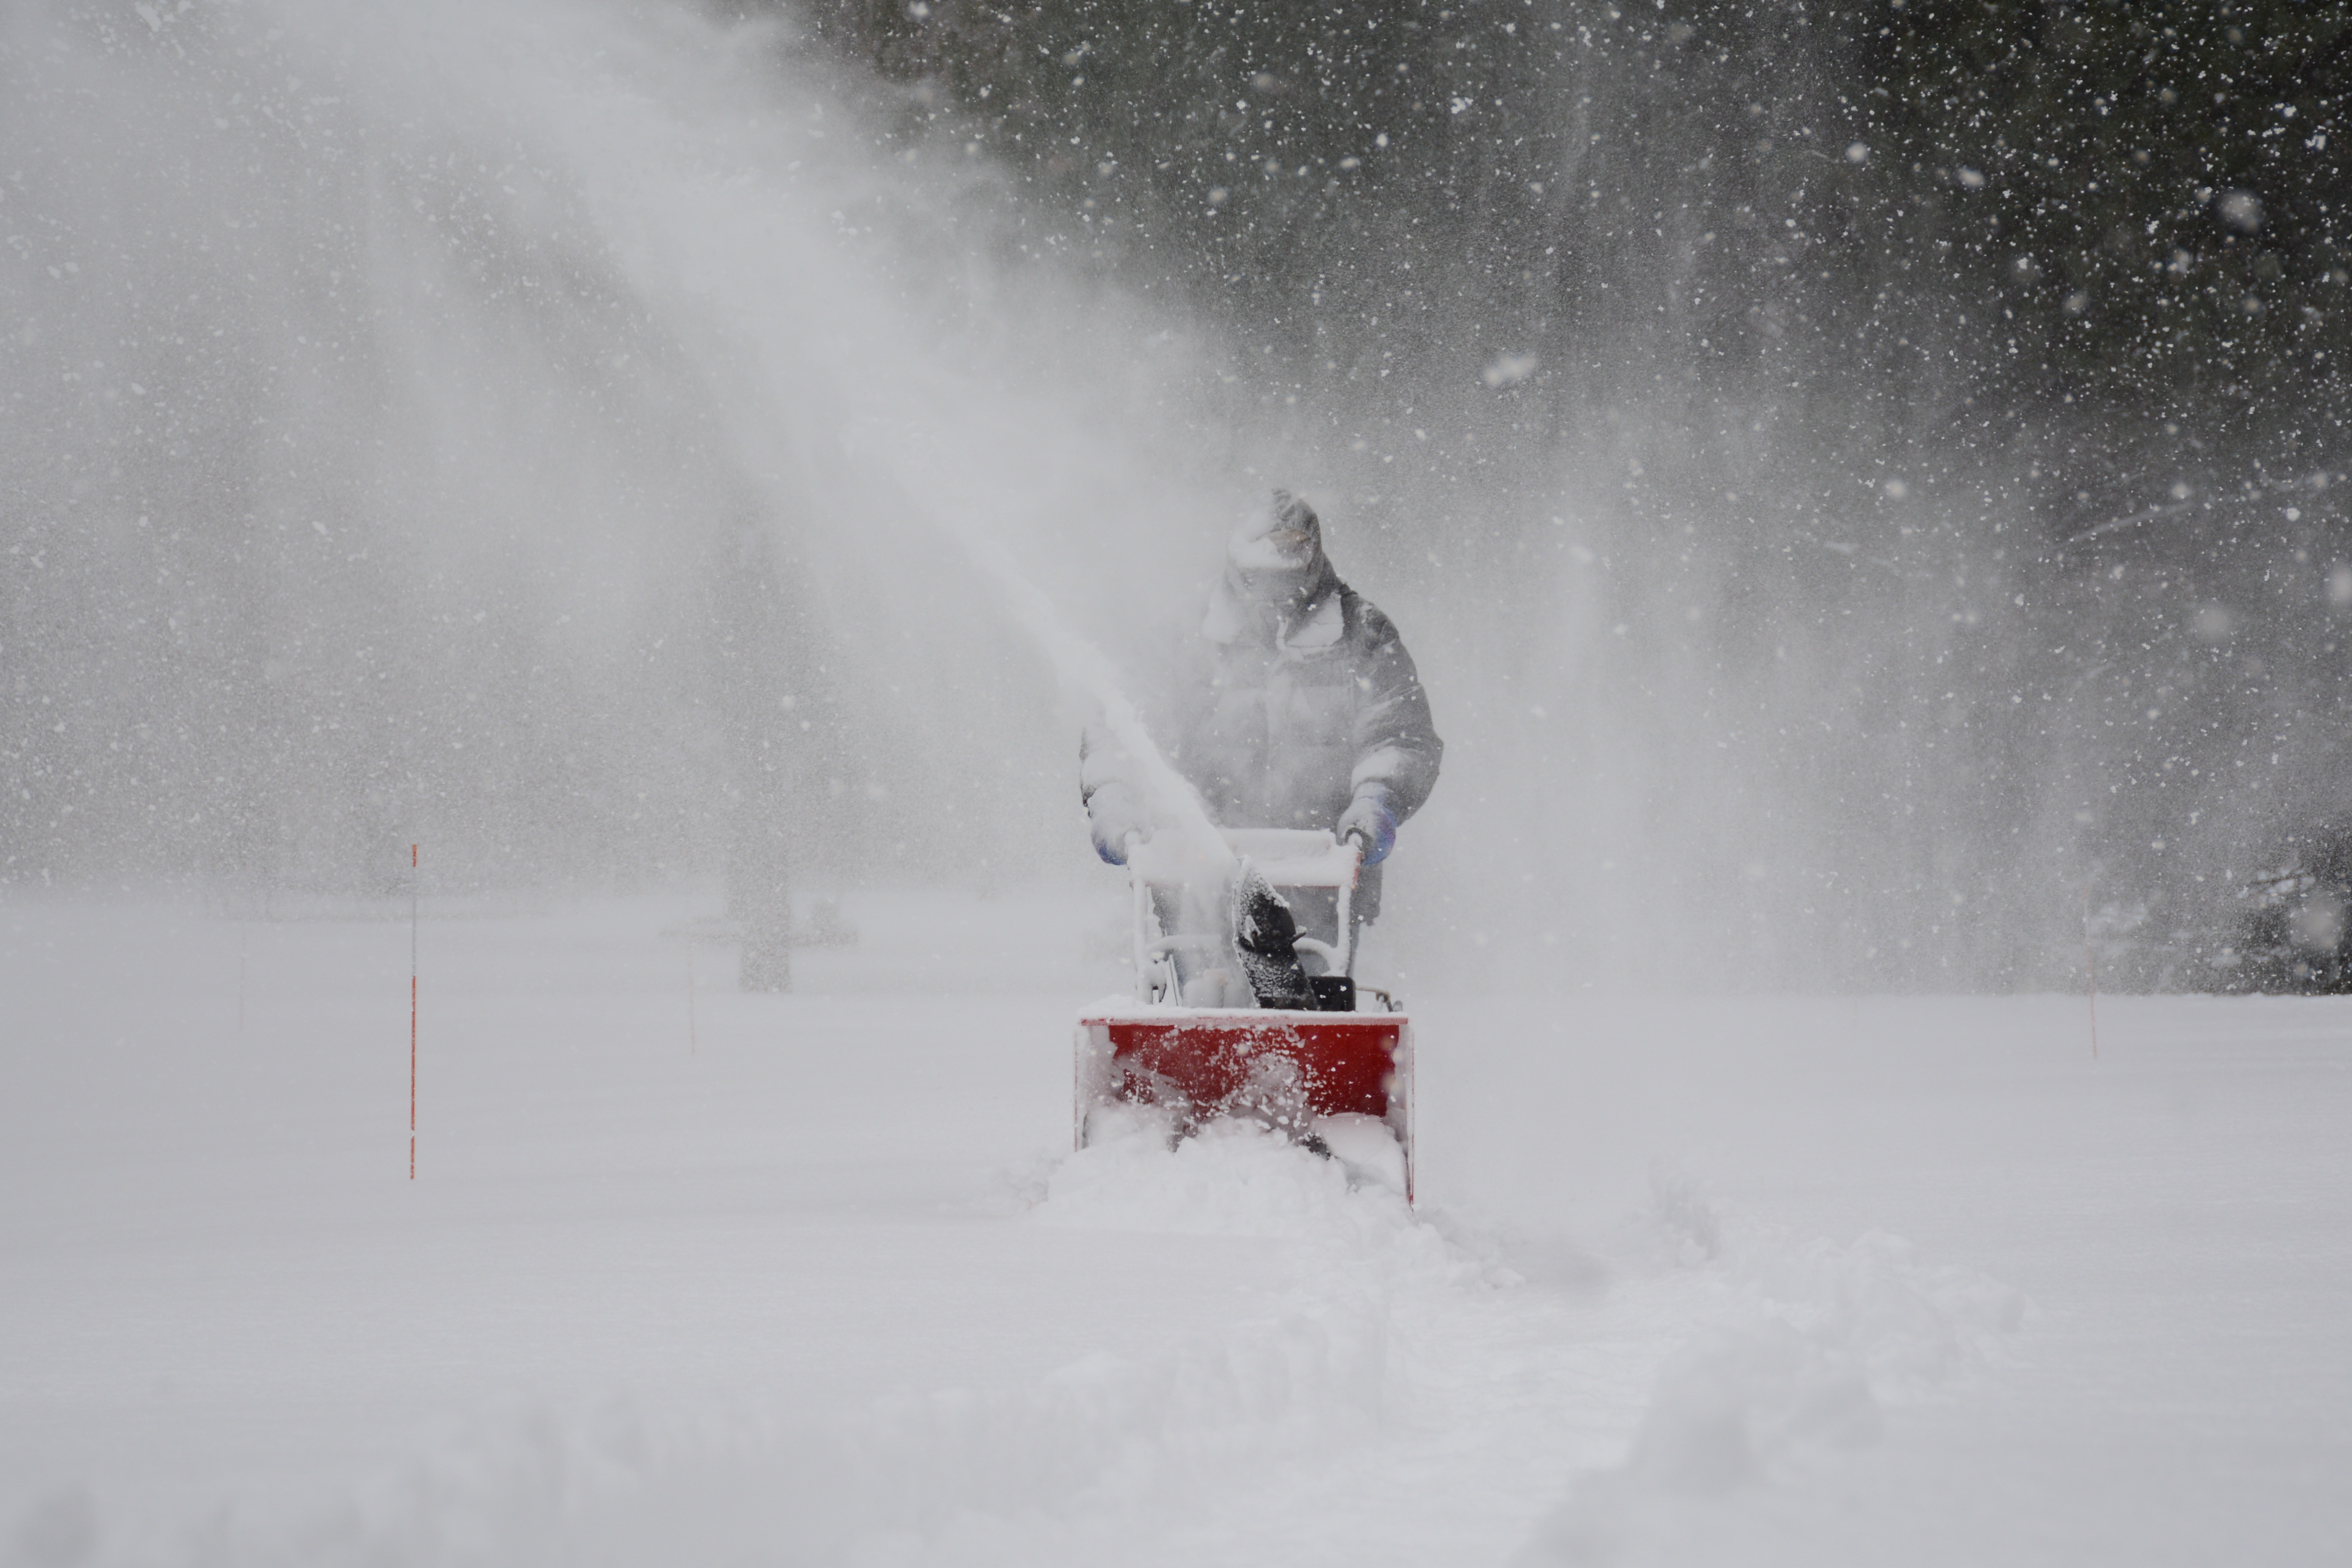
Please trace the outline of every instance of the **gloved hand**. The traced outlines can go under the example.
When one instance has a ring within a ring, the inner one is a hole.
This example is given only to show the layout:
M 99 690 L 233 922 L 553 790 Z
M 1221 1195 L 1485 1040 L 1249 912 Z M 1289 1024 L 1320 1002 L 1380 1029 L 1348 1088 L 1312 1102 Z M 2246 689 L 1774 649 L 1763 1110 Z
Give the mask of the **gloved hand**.
M 1358 842 L 1364 865 L 1374 867 L 1385 859 L 1393 847 L 1398 819 L 1389 805 L 1386 788 L 1376 784 L 1368 784 L 1360 789 L 1347 810 L 1339 816 L 1336 831 L 1342 840 L 1352 838 Z
M 1091 840 L 1100 858 L 1112 866 L 1125 865 L 1129 842 L 1150 837 L 1147 819 L 1131 790 L 1123 783 L 1114 778 L 1083 787 L 1082 800 L 1087 816 Z

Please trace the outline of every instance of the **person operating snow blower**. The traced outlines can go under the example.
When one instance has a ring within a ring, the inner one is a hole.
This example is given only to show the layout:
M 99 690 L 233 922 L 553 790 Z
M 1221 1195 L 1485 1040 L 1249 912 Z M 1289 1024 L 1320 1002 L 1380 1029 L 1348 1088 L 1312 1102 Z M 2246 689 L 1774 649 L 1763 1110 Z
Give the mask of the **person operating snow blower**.
M 1358 846 L 1363 868 L 1349 906 L 1356 931 L 1379 914 L 1381 870 L 1399 828 L 1426 800 L 1438 774 L 1443 749 L 1414 662 L 1389 618 L 1340 579 L 1324 550 L 1319 519 L 1307 501 L 1278 489 L 1266 505 L 1245 515 L 1229 537 L 1225 569 L 1194 635 L 1185 637 L 1172 661 L 1153 729 L 1219 828 L 1320 828 Z M 1230 916 L 1238 953 L 1259 1006 L 1316 1005 L 1292 942 L 1302 933 L 1336 940 L 1338 897 L 1328 889 L 1297 889 L 1295 909 L 1262 883 L 1240 889 Z M 1090 727 L 1081 752 L 1081 791 L 1096 849 L 1108 863 L 1125 864 L 1131 841 L 1150 839 L 1154 828 L 1127 752 L 1104 732 Z

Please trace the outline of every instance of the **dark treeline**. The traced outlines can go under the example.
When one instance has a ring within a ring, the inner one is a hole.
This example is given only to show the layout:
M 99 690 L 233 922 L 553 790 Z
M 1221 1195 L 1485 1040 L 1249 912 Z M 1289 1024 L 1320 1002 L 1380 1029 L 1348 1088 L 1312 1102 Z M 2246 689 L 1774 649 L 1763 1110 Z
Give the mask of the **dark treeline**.
M 1037 241 L 1216 314 L 1255 353 L 1267 409 L 1391 448 L 1405 426 L 1477 455 L 1430 468 L 1393 552 L 1415 559 L 1433 529 L 1522 563 L 1561 507 L 1613 568 L 1600 609 L 1709 700 L 1694 721 L 1755 749 L 1759 773 L 1830 808 L 1802 858 L 1853 927 L 1819 935 L 1860 960 L 1859 930 L 1902 931 L 1914 981 L 2030 979 L 2086 885 L 2152 979 L 2197 982 L 2236 890 L 2296 833 L 2352 805 L 2341 784 L 2352 546 L 2335 487 L 2352 463 L 2342 400 L 2352 320 L 2345 165 L 2352 20 L 2327 5 L 1901 0 L 1853 4 L 1413 0 L 1341 5 L 1291 0 L 831 1 L 818 31 L 897 83 L 909 135 L 950 135 L 1014 169 L 1037 201 Z M 1566 601 L 1558 574 L 1487 571 L 1464 595 L 1538 617 Z M 2044 914 L 1963 932 L 1936 910 L 2023 898 Z M 1715 858 L 1731 861 L 1776 813 L 1727 818 Z M 1796 685 L 1811 738 L 1781 743 Z M 1706 612 L 1698 632 L 1659 612 L 1686 602 Z
M 1619 346 L 1628 322 L 1685 341 L 1727 373 L 1763 363 L 1842 380 L 1864 368 L 1983 399 L 2090 408 L 2136 437 L 2185 420 L 2208 442 L 2278 441 L 2341 384 L 2348 286 L 2341 146 L 2352 76 L 2352 18 L 2305 4 L 1958 4 L 1895 0 L 1859 5 L 1290 4 L 1085 0 L 1026 5 L 943 0 L 935 5 L 834 4 L 829 23 L 896 76 L 1070 209 L 1092 248 L 1145 279 L 1190 289 L 1286 337 L 1304 375 L 1343 349 L 1342 375 L 1385 353 L 1502 346 L 1538 353 L 1554 381 Z M 2105 480 L 2135 500 L 2130 471 L 2111 465 Z M 1481 342 L 1454 336 L 1466 312 Z

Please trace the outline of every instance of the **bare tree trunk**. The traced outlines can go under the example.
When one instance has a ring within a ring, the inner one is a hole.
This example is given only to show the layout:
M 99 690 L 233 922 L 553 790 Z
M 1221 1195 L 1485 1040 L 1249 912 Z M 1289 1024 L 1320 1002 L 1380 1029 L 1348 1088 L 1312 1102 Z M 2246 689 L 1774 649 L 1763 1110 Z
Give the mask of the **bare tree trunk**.
M 747 992 L 786 992 L 792 988 L 793 905 L 791 893 L 792 847 L 798 792 L 793 686 L 798 626 L 767 524 L 747 505 L 733 535 L 731 559 L 723 562 L 718 591 L 724 622 L 718 687 L 725 729 L 729 805 L 727 910 L 741 932 L 740 985 Z

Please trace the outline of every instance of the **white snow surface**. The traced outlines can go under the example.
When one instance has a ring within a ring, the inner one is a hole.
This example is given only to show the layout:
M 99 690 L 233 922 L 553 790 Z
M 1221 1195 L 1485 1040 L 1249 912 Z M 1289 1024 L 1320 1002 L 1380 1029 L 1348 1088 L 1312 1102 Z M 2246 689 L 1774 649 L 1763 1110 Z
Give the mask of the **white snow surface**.
M 854 895 L 860 946 L 802 952 L 795 994 L 740 995 L 721 950 L 676 941 L 693 897 L 429 908 L 423 926 L 419 1173 L 407 1173 L 409 930 L 395 905 L 276 921 L 164 905 L 26 899 L 0 904 L 0 1561 L 31 1563 L 1479 1564 L 2339 1563 L 2352 1520 L 2352 1007 L 2334 1001 L 2101 998 L 2096 1060 L 2084 997 L 1696 1000 L 1415 996 L 1423 1206 L 1246 1127 L 1168 1147 L 1146 1121 L 1078 1155 L 1067 1152 L 1071 1019 L 1115 980 L 1118 900 Z

